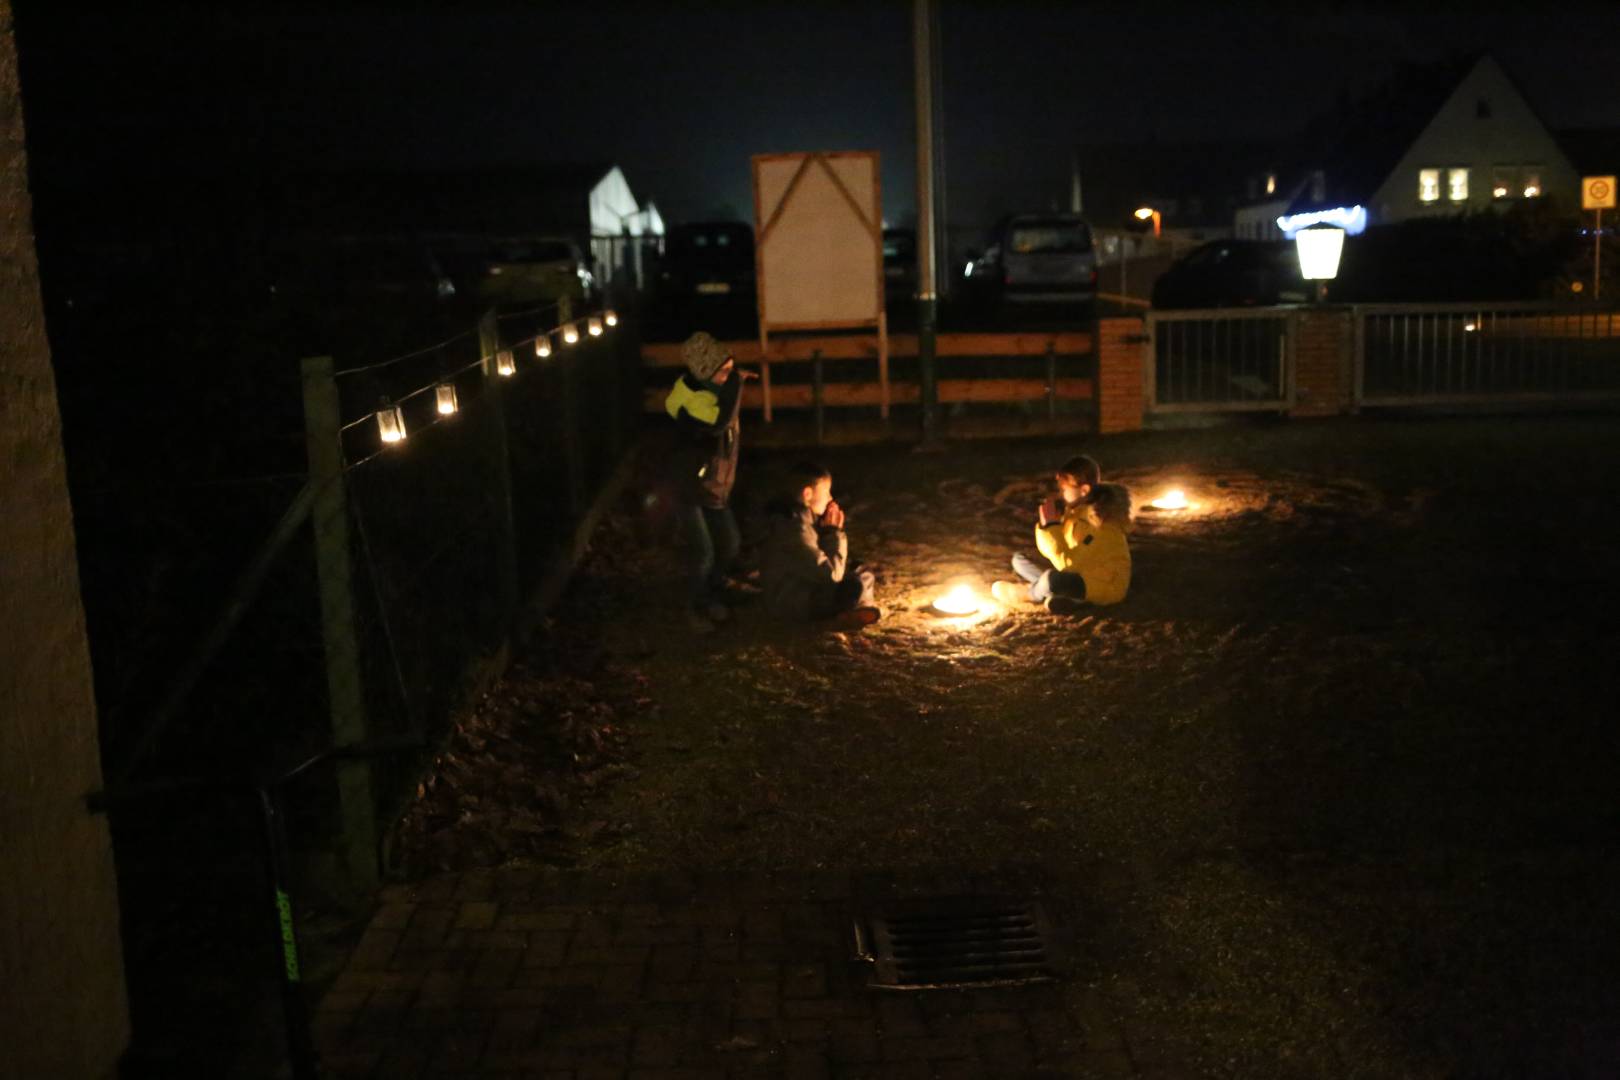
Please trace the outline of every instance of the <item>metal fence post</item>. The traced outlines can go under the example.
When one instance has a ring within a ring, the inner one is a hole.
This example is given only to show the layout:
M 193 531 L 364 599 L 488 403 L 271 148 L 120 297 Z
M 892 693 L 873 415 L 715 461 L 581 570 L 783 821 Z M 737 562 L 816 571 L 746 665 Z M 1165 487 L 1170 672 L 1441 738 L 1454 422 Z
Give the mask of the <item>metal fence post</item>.
M 487 420 L 491 441 L 491 468 L 494 486 L 493 498 L 496 524 L 500 581 L 502 592 L 501 603 L 503 636 L 511 630 L 517 609 L 519 591 L 517 577 L 515 528 L 511 487 L 509 446 L 504 403 L 498 359 L 500 348 L 499 328 L 495 312 L 492 308 L 481 316 L 478 323 L 479 344 L 489 403 Z
M 816 445 L 823 445 L 825 440 L 825 422 L 824 381 L 823 359 L 821 348 L 815 348 L 812 353 L 812 387 L 814 420 Z
M 1049 424 L 1054 435 L 1057 429 L 1057 413 L 1056 362 L 1055 346 L 1053 341 L 1048 340 L 1045 352 L 1045 389 Z
M 351 572 L 351 555 L 340 436 L 341 413 L 332 357 L 320 356 L 302 360 L 303 397 L 310 482 L 316 492 L 311 514 L 314 533 L 330 716 L 334 742 L 340 745 L 362 742 L 368 735 Z M 340 762 L 336 767 L 346 862 L 353 887 L 367 891 L 376 884 L 378 849 L 376 810 L 369 762 L 361 760 Z

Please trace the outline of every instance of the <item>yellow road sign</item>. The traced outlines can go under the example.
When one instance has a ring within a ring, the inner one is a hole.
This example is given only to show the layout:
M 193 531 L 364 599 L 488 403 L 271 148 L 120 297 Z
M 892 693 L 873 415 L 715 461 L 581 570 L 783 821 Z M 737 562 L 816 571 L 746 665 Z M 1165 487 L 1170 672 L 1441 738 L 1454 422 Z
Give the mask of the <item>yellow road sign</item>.
M 1583 176 L 1581 184 L 1583 209 L 1593 209 L 1614 208 L 1616 204 L 1616 176 Z

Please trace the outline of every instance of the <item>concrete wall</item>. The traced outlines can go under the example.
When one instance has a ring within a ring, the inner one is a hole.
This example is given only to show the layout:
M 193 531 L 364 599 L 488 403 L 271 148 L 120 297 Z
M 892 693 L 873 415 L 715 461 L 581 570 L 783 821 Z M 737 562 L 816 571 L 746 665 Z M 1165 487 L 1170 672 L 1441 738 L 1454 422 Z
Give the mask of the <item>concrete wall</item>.
M 0 850 L 0 1075 L 22 1078 L 97 1078 L 111 1075 L 129 1037 L 115 879 L 106 822 L 87 813 L 82 797 L 101 785 L 96 716 L 57 403 L 39 291 L 10 0 L 0 0 Z

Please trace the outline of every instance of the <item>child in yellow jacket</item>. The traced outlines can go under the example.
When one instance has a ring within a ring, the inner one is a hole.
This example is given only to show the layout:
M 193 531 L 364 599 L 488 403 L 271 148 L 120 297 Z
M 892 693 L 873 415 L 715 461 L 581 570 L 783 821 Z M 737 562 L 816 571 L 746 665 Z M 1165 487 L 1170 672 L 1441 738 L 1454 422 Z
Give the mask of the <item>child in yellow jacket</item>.
M 1130 495 L 1122 485 L 1101 483 L 1099 465 L 1083 454 L 1065 463 L 1055 474 L 1060 493 L 1040 505 L 1034 539 L 1043 561 L 1020 553 L 1013 556 L 1012 566 L 1023 582 L 997 581 L 991 587 L 997 601 L 1013 606 L 1038 602 L 1055 614 L 1072 614 L 1085 604 L 1108 605 L 1123 601 L 1130 585 L 1131 561 L 1127 533 L 1130 526 Z

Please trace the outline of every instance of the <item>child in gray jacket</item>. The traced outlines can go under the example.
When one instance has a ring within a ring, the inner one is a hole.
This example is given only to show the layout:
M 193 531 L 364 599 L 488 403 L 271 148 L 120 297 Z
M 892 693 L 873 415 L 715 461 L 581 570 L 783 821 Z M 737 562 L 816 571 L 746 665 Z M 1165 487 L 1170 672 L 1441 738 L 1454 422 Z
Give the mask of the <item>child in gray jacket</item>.
M 826 468 L 806 461 L 791 469 L 787 500 L 774 506 L 761 566 L 761 582 L 766 608 L 777 618 L 800 622 L 839 617 L 863 626 L 877 620 L 881 614 L 874 601 L 874 574 L 849 562 L 844 510 L 831 498 L 832 475 Z

